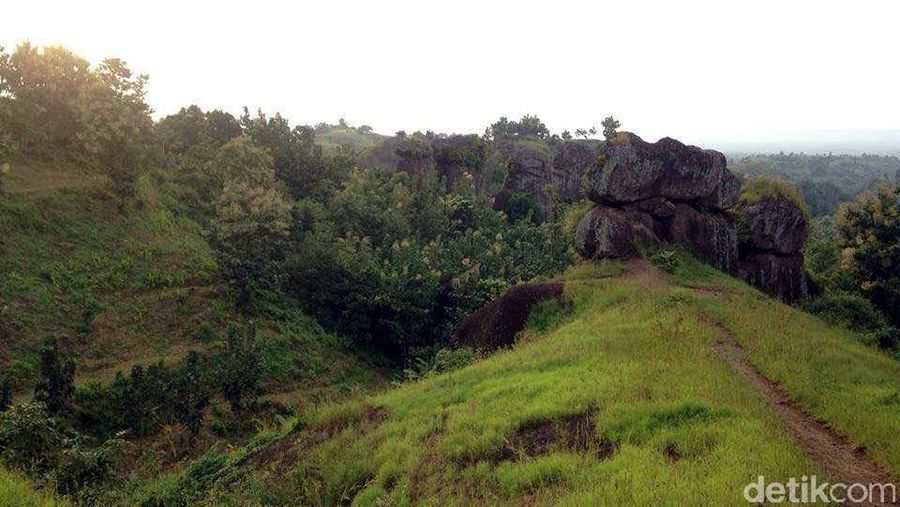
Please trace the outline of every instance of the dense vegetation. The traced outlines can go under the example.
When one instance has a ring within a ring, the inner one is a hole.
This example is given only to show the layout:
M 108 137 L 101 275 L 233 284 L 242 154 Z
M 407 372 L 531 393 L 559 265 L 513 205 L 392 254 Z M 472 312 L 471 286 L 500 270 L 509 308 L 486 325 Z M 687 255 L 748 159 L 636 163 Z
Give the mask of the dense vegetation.
M 852 200 L 861 192 L 872 187 L 879 181 L 896 181 L 900 176 L 900 159 L 893 156 L 863 155 L 859 156 L 843 155 L 811 155 L 792 153 L 761 154 L 747 156 L 731 162 L 730 167 L 737 173 L 749 176 L 768 176 L 777 177 L 798 187 L 813 216 L 832 214 L 836 211 L 840 203 Z
M 150 440 L 149 449 L 178 442 L 170 460 L 198 454 L 218 439 L 239 440 L 292 409 L 272 397 L 306 401 L 324 389 L 378 386 L 378 369 L 416 375 L 472 356 L 441 350 L 458 321 L 515 282 L 560 271 L 574 259 L 555 216 L 507 215 L 470 183 L 448 185 L 431 170 L 418 179 L 387 164 L 361 164 L 362 148 L 384 144 L 399 154 L 422 134 L 385 139 L 350 125 L 292 126 L 283 116 L 245 111 L 241 117 L 191 106 L 153 123 L 143 96 L 147 76 L 133 76 L 123 61 L 109 60 L 95 67 L 63 48 L 38 49 L 25 43 L 11 53 L 0 52 L 0 144 L 8 193 L 0 197 L 0 220 L 7 235 L 2 254 L 2 349 L 0 438 L 3 460 L 77 500 L 89 503 L 113 475 L 132 469 L 151 474 L 157 465 L 129 442 Z M 442 162 L 484 163 L 448 145 L 438 156 Z

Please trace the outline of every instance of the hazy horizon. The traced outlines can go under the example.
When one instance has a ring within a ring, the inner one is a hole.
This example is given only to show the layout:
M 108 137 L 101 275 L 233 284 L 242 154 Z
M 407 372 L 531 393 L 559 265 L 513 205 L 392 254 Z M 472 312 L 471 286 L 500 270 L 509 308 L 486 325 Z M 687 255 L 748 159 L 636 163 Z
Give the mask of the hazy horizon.
M 161 2 L 158 8 L 145 12 L 111 9 L 104 1 L 85 5 L 54 2 L 9 5 L 0 43 L 10 49 L 26 39 L 37 45 L 62 44 L 95 63 L 105 57 L 121 57 L 137 72 L 150 74 L 148 101 L 159 118 L 191 104 L 238 114 L 243 106 L 281 113 L 296 124 L 335 123 L 342 117 L 353 125 L 368 124 L 381 133 L 430 129 L 450 133 L 480 133 L 500 116 L 539 115 L 554 132 L 597 126 L 604 116 L 613 115 L 628 129 L 650 140 L 663 136 L 732 151 L 754 151 L 752 147 L 812 147 L 820 151 L 895 152 L 900 143 L 900 101 L 890 100 L 900 72 L 892 61 L 900 34 L 891 26 L 900 13 L 900 5 L 887 3 L 759 2 L 741 7 L 714 2 L 602 4 L 574 2 L 543 4 L 461 2 L 450 8 L 404 2 L 296 5 L 256 2 L 251 12 L 230 4 Z M 814 133 L 844 131 L 844 137 Z

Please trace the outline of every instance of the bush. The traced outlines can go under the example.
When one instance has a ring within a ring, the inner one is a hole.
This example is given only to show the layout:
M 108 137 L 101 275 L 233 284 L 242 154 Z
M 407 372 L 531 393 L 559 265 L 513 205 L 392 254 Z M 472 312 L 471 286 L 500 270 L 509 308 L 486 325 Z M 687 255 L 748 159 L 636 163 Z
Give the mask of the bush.
M 64 437 L 56 421 L 49 414 L 44 403 L 32 402 L 15 406 L 0 415 L 0 455 L 6 464 L 33 473 L 44 473 L 55 465 L 53 457 L 62 447 Z
M 887 322 L 883 315 L 866 299 L 859 295 L 845 292 L 828 292 L 805 303 L 805 309 L 834 325 L 838 325 L 861 331 L 874 331 L 885 327 Z
M 809 209 L 797 190 L 781 179 L 776 177 L 759 176 L 745 179 L 741 187 L 740 202 L 744 204 L 753 204 L 767 198 L 783 198 L 792 203 L 800 209 L 808 221 L 809 219 Z
M 659 249 L 651 253 L 650 258 L 651 262 L 663 271 L 672 275 L 681 266 L 682 260 L 676 250 L 666 249 Z

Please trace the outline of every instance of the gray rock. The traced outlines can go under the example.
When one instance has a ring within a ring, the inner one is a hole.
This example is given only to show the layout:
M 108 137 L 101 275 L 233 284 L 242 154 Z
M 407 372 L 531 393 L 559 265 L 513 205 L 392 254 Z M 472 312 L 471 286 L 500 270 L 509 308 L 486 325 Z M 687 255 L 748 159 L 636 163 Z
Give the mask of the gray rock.
M 741 235 L 741 250 L 750 250 L 772 252 L 783 254 L 793 254 L 799 252 L 802 248 L 808 235 L 808 225 L 804 213 L 797 205 L 782 197 L 772 197 L 750 204 L 742 204 L 738 207 Z
M 648 143 L 632 133 L 624 132 L 608 141 L 601 152 L 601 164 L 589 171 L 587 177 L 587 191 L 590 198 L 601 203 L 625 203 L 660 197 L 675 201 L 694 201 L 716 209 L 723 209 L 735 203 L 738 196 L 739 188 L 737 177 L 727 170 L 725 156 L 719 152 L 686 145 L 672 138 L 664 138 L 655 143 Z
M 703 213 L 685 203 L 678 203 L 674 214 L 669 225 L 665 236 L 668 241 L 684 247 L 701 260 L 723 271 L 731 273 L 737 271 L 738 246 L 736 229 L 732 221 L 724 213 L 711 211 Z
M 625 211 L 602 205 L 598 205 L 593 208 L 581 219 L 576 230 L 576 248 L 583 257 L 592 259 L 613 258 L 626 258 L 634 255 L 640 246 L 651 246 L 659 243 L 659 239 L 654 232 L 654 219 L 647 214 L 634 211 Z

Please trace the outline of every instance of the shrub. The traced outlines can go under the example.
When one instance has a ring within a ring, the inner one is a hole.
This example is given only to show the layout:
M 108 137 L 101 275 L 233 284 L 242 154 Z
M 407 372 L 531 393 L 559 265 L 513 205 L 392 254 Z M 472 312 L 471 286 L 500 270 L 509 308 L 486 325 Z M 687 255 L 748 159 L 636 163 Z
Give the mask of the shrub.
M 846 292 L 827 292 L 822 295 L 805 303 L 805 309 L 832 324 L 843 326 L 856 330 L 873 331 L 885 327 L 887 322 L 883 315 L 866 299 L 859 295 Z
M 665 249 L 659 249 L 651 253 L 650 258 L 651 262 L 665 272 L 672 274 L 681 266 L 682 260 L 677 250 Z
M 55 340 L 47 340 L 41 352 L 41 378 L 35 388 L 35 400 L 44 403 L 48 411 L 52 414 L 58 414 L 67 410 L 69 402 L 74 394 L 74 378 L 75 366 L 73 361 L 63 354 L 59 347 L 59 342 Z
M 760 176 L 745 179 L 741 187 L 740 202 L 748 205 L 756 203 L 764 199 L 781 197 L 787 200 L 796 206 L 801 210 L 808 221 L 809 219 L 809 209 L 797 190 L 781 179 L 776 177 Z
M 53 456 L 61 449 L 64 437 L 57 423 L 49 414 L 45 405 L 38 402 L 18 404 L 0 415 L 0 455 L 8 465 L 33 473 L 42 473 L 52 468 L 54 464 Z

